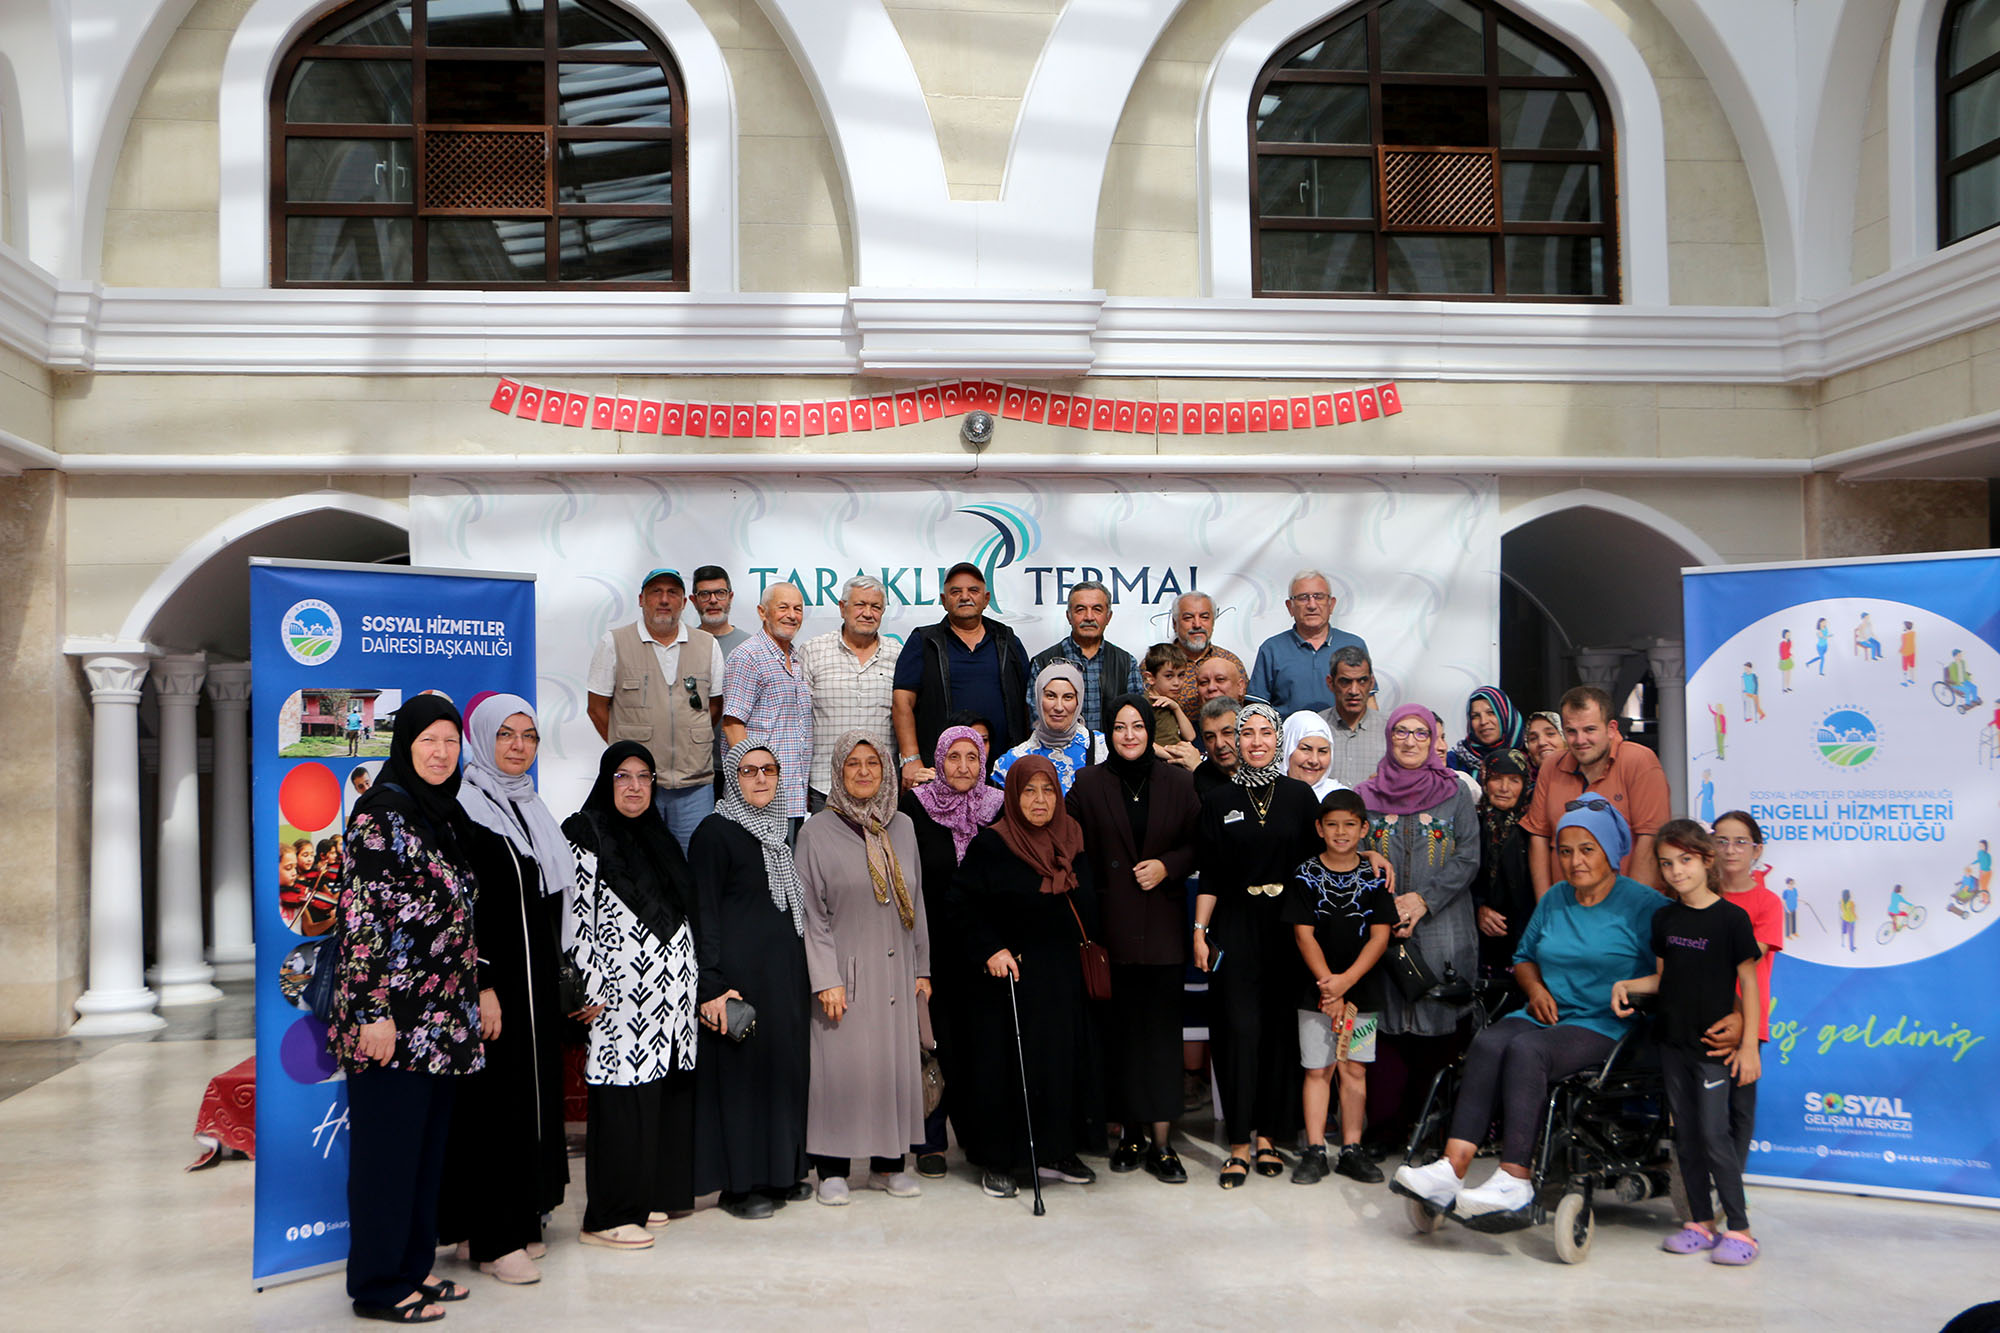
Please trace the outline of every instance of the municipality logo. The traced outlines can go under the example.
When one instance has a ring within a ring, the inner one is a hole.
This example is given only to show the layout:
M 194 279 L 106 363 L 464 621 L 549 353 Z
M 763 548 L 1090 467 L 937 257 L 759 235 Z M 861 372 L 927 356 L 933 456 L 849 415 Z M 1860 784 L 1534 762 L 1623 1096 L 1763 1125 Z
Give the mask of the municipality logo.
M 314 666 L 323 664 L 334 656 L 341 644 L 342 630 L 340 618 L 331 606 L 319 599 L 307 599 L 294 604 L 283 617 L 281 636 L 284 647 L 293 660 L 303 665 Z
M 964 506 L 955 512 L 974 516 L 989 524 L 993 531 L 979 542 L 967 559 L 982 571 L 989 590 L 993 593 L 993 604 L 998 610 L 999 600 L 994 581 L 994 571 L 1026 560 L 1040 546 L 1041 530 L 1035 519 L 1017 507 L 1003 503 L 983 502 Z
M 1878 753 L 1880 741 L 1878 727 L 1867 712 L 1854 705 L 1840 705 L 1828 711 L 1819 723 L 1815 736 L 1815 744 L 1823 761 L 1839 769 L 1852 770 L 1867 765 Z

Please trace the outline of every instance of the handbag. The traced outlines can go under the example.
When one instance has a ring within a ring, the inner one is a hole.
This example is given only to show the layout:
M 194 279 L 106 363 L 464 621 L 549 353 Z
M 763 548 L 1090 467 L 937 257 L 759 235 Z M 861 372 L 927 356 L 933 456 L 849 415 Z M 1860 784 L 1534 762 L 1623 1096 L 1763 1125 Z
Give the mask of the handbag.
M 570 952 L 562 951 L 557 955 L 556 976 L 559 1011 L 565 1015 L 574 1014 L 588 1006 L 587 986 L 583 973 Z
M 1410 940 L 1397 941 L 1388 952 L 1388 959 L 1390 974 L 1406 1000 L 1413 1002 L 1419 1000 L 1439 983 L 1439 978 Z
M 1111 979 L 1108 952 L 1104 946 L 1091 940 L 1078 912 L 1073 899 L 1065 895 L 1082 938 L 1079 947 L 1079 959 L 1086 991 L 1091 1000 L 1102 1001 L 1111 999 Z
M 723 1032 L 732 1042 L 741 1043 L 755 1032 L 758 1011 L 749 1002 L 735 997 L 725 999 L 725 1014 Z
M 923 1050 L 920 1059 L 920 1073 L 925 1117 L 933 1114 L 941 1103 L 944 1092 L 945 1083 L 940 1062 L 935 1050 Z

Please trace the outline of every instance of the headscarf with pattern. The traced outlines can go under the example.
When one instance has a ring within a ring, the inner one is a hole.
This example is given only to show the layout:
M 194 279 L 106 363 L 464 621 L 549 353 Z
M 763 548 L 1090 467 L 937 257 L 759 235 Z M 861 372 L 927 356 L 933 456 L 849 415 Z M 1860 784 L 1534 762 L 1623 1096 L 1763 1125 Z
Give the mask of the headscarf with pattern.
M 1449 767 L 1465 772 L 1483 781 L 1487 761 L 1503 751 L 1521 748 L 1527 719 L 1516 710 L 1508 696 L 1495 686 L 1481 686 L 1472 691 L 1466 704 L 1466 735 L 1450 752 L 1447 761 Z M 1480 742 L 1473 733 L 1472 707 L 1481 700 L 1488 704 L 1498 721 L 1500 736 L 1495 743 Z
M 1239 711 L 1237 732 L 1239 763 L 1230 776 L 1232 782 L 1249 789 L 1257 789 L 1272 785 L 1280 777 L 1285 775 L 1287 758 L 1282 745 L 1283 722 L 1276 710 L 1267 703 L 1258 701 L 1245 704 Z M 1242 750 L 1241 740 L 1243 723 L 1253 717 L 1265 718 L 1279 736 L 1271 762 L 1261 768 L 1252 768 L 1241 758 Z
M 528 771 L 511 777 L 501 772 L 497 764 L 497 733 L 504 722 L 511 716 L 524 715 L 536 726 L 535 708 L 519 695 L 501 693 L 487 696 L 470 711 L 463 742 L 466 759 L 458 799 L 472 821 L 506 838 L 518 853 L 537 862 L 543 896 L 564 895 L 565 909 L 561 915 L 561 940 L 564 950 L 574 946 L 574 924 L 568 906 L 575 894 L 576 870 L 569 842 L 552 812 L 542 800 Z
M 899 919 L 906 931 L 914 929 L 914 905 L 904 874 L 888 835 L 888 824 L 898 815 L 896 781 L 883 757 L 881 779 L 875 793 L 865 801 L 855 798 L 845 786 L 844 766 L 854 749 L 866 744 L 881 758 L 888 753 L 878 739 L 858 728 L 844 733 L 835 741 L 832 751 L 833 779 L 825 806 L 858 830 L 863 838 L 867 867 L 877 903 L 886 905 L 893 899 Z
M 962 863 L 968 846 L 977 833 L 998 818 L 1004 803 L 1003 794 L 986 780 L 988 747 L 975 728 L 954 725 L 941 733 L 933 754 L 934 767 L 939 775 L 915 789 L 915 799 L 934 821 L 951 834 L 956 860 Z M 978 748 L 979 774 L 971 790 L 959 793 L 943 777 L 945 757 L 957 741 L 969 741 Z
M 724 760 L 725 796 L 716 804 L 716 813 L 746 829 L 761 845 L 771 899 L 778 910 L 789 912 L 797 935 L 804 936 L 803 894 L 787 839 L 789 820 L 782 812 L 782 781 L 771 803 L 761 808 L 752 806 L 744 798 L 738 769 L 745 755 L 760 752 L 770 755 L 774 764 L 780 762 L 768 743 L 749 737 L 728 750 Z

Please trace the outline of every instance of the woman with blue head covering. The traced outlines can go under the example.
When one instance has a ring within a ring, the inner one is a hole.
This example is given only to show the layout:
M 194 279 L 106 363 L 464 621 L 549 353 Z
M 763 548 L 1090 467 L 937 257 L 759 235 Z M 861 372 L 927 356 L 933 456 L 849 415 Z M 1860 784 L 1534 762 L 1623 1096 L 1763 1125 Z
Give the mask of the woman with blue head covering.
M 1533 1147 L 1553 1082 L 1604 1060 L 1631 1022 L 1611 1012 L 1611 989 L 1626 968 L 1633 977 L 1652 970 L 1651 918 L 1667 899 L 1617 871 L 1632 845 L 1631 826 L 1608 798 L 1588 792 L 1567 806 L 1557 826 L 1557 856 L 1565 878 L 1551 887 L 1534 909 L 1515 955 L 1514 975 L 1526 996 L 1526 1008 L 1484 1029 L 1469 1048 L 1444 1158 L 1423 1167 L 1400 1167 L 1390 1188 L 1443 1210 L 1476 1229 L 1500 1231 L 1527 1225 L 1534 1192 L 1529 1180 Z M 1503 1129 L 1500 1167 L 1483 1185 L 1464 1191 L 1462 1178 L 1497 1111 Z

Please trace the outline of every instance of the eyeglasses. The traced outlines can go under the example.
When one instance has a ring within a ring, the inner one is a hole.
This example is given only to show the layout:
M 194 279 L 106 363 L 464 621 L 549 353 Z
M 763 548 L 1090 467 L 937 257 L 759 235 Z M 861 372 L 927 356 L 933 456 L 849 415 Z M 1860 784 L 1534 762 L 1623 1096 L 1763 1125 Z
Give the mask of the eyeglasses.
M 1404 742 L 1426 742 L 1430 740 L 1431 733 L 1426 729 L 1415 729 L 1399 727 L 1390 733 L 1393 740 Z
M 1759 845 L 1753 839 L 1739 837 L 1737 838 L 1715 838 L 1716 845 L 1720 847 L 1740 850 L 1750 848 Z
M 612 774 L 613 786 L 618 787 L 634 787 L 651 785 L 655 779 L 655 772 L 648 770 L 636 773 L 620 771 Z
M 1310 605 L 1326 602 L 1331 602 L 1333 599 L 1330 593 L 1295 593 L 1290 595 L 1290 600 L 1300 603 Z
M 739 766 L 737 773 L 740 780 L 746 781 L 760 777 L 778 777 L 780 770 L 776 763 L 766 765 L 747 765 Z
M 1599 812 L 1611 812 L 1614 808 L 1613 804 L 1601 797 L 1586 797 L 1569 801 L 1565 804 L 1564 809 L 1566 813 L 1582 810 L 1587 810 Z
M 698 602 L 705 601 L 716 601 L 728 599 L 732 596 L 732 589 L 712 589 L 708 590 L 697 591 L 692 594 L 692 599 Z

